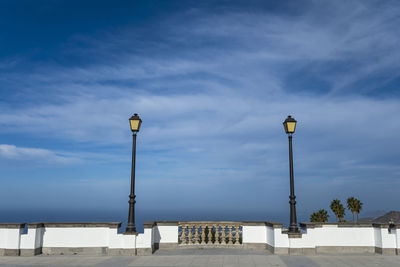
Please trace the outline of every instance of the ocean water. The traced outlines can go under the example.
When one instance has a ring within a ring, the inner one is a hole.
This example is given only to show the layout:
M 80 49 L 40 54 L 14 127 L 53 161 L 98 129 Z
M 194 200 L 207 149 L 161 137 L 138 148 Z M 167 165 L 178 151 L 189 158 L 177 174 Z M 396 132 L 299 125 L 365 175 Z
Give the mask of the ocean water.
M 0 222 L 14 222 L 21 223 L 44 222 L 123 222 L 119 232 L 125 232 L 128 214 L 128 209 L 127 209 L 112 210 L 108 209 L 104 210 L 68 210 L 64 209 L 30 210 L 18 209 L 0 210 Z M 198 211 L 196 210 L 184 211 L 176 210 L 172 211 L 158 210 L 148 211 L 150 210 L 136 210 L 136 227 L 138 232 L 143 232 L 143 223 L 147 221 L 196 221 L 200 220 L 204 221 L 211 220 L 240 221 L 269 221 L 280 222 L 287 226 L 289 221 L 289 210 L 282 212 L 258 212 L 254 211 L 250 212 L 235 212 L 222 210 L 217 212 Z M 300 215 L 297 222 L 308 221 L 308 216 L 305 217 Z

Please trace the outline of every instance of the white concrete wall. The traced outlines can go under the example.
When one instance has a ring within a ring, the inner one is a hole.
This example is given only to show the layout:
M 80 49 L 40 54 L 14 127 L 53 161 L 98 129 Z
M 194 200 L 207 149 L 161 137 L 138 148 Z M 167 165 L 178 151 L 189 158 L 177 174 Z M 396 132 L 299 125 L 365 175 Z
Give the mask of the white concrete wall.
M 135 249 L 136 247 L 136 240 L 137 236 L 135 235 L 130 235 L 118 234 L 118 229 L 116 228 L 110 228 L 108 232 L 109 236 L 109 243 L 108 247 L 111 249 Z
M 323 225 L 325 226 L 315 228 L 315 242 L 316 246 L 375 246 L 374 229 L 371 227 L 339 227 L 336 225 Z
M 145 228 L 143 233 L 136 235 L 130 235 L 118 234 L 118 229 L 114 227 L 97 227 L 88 225 L 84 227 L 70 227 L 66 226 L 58 227 L 47 227 L 29 228 L 27 233 L 23 234 L 24 229 L 6 228 L 0 228 L 0 248 L 5 249 L 34 249 L 42 247 L 58 248 L 74 248 L 107 247 L 113 249 L 124 249 L 147 248 L 152 248 L 153 242 L 153 228 Z
M 303 241 L 303 239 L 301 238 L 288 238 L 289 244 L 289 248 L 304 248 Z
M 288 248 L 289 246 L 289 239 L 287 234 L 282 233 L 282 228 L 274 228 L 274 247 L 281 248 Z
M 316 228 L 308 228 L 304 231 L 302 231 L 302 236 L 301 241 L 302 239 L 302 244 L 303 248 L 315 248 L 317 240 L 318 239 L 317 232 L 315 229 Z
M 321 227 L 313 228 L 309 228 L 302 234 L 303 247 L 307 247 L 320 246 L 318 247 L 328 246 L 347 247 L 345 246 L 366 247 L 391 248 L 397 248 L 399 236 L 397 234 L 399 229 L 393 229 L 389 234 L 388 228 L 372 227 L 339 227 L 336 225 L 324 225 Z
M 46 227 L 44 231 L 43 238 L 43 247 L 107 247 L 109 244 L 109 228 L 103 227 L 96 227 L 92 228 L 88 227 L 72 227 L 68 228 L 60 227 L 48 228 Z
M 388 228 L 375 228 L 375 237 L 378 237 L 378 239 L 376 243 L 376 247 L 383 248 L 397 248 L 397 242 L 396 231 L 391 230 L 393 231 L 390 233 L 389 234 Z
M 243 226 L 243 243 L 266 243 L 271 246 L 277 248 L 305 248 L 328 247 L 368 247 L 391 248 L 398 248 L 400 241 L 400 236 L 396 233 L 400 232 L 398 229 L 394 229 L 389 233 L 388 229 L 369 226 L 362 226 L 358 227 L 354 226 L 345 227 L 332 224 L 328 224 L 313 228 L 306 228 L 302 229 L 302 234 L 301 238 L 289 238 L 288 233 L 282 233 L 282 228 L 274 228 L 270 226 Z
M 24 230 L 22 227 L 22 229 L 18 228 L 0 228 L 0 248 L 5 249 L 19 249 L 20 243 L 20 237 Z
M 28 228 L 27 234 L 23 234 L 21 235 L 20 244 L 20 249 L 34 249 L 42 247 L 44 228 L 40 227 L 41 228 Z
M 268 245 L 273 246 L 274 246 L 275 242 L 274 228 L 269 226 L 267 226 L 266 231 L 267 241 L 266 241 Z
M 117 228 L 97 227 L 89 228 L 91 227 L 80 227 L 62 228 L 57 227 L 53 228 L 46 228 L 43 235 L 43 247 L 106 247 L 114 249 L 152 248 L 152 228 L 145 228 L 143 233 L 137 235 L 117 234 Z
M 158 233 L 155 236 L 154 242 L 157 243 L 178 243 L 178 225 L 174 226 L 176 225 L 159 225 L 154 227 L 155 233 Z
M 379 228 L 373 228 L 374 233 L 375 247 L 379 247 L 382 248 L 382 236 L 381 229 Z
M 29 228 L 27 234 L 23 234 L 23 228 L 0 228 L 0 249 L 33 249 L 43 247 L 66 247 L 70 248 L 93 247 L 107 247 L 111 249 L 121 249 L 152 248 L 155 243 L 178 243 L 178 225 L 154 225 L 144 229 L 144 233 L 140 233 L 137 235 L 130 235 L 118 234 L 118 229 L 114 226 L 107 227 L 102 225 L 92 226 L 90 224 L 77 227 L 65 225 L 57 227 L 52 224 L 47 227 Z M 381 248 L 400 249 L 400 230 L 394 228 L 389 233 L 387 225 L 371 226 L 365 226 L 359 227 L 352 225 L 348 227 L 341 225 L 341 227 L 335 224 L 324 224 L 314 227 L 302 228 L 302 234 L 300 238 L 289 238 L 287 233 L 282 233 L 282 228 L 275 228 L 271 226 L 263 225 L 244 225 L 242 229 L 243 244 L 250 243 L 268 244 L 270 246 L 277 248 L 305 248 L 328 247 L 374 247 Z
M 244 225 L 242 228 L 242 243 L 267 243 L 267 226 L 263 225 L 257 226 L 248 226 Z
M 144 228 L 144 233 L 139 233 L 136 239 L 136 248 L 152 248 L 153 243 L 154 245 L 153 232 L 153 228 Z

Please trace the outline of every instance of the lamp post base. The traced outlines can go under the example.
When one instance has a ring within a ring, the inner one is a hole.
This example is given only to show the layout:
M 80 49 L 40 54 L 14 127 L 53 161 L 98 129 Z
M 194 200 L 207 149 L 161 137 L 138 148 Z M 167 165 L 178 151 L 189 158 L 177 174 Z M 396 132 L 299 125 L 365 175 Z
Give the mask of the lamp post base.
M 122 234 L 125 235 L 137 235 L 139 234 L 135 231 L 127 231 L 127 230 Z
M 126 232 L 124 233 L 131 233 L 129 232 L 136 233 L 136 228 L 134 224 L 129 225 L 129 223 L 126 228 Z
M 296 226 L 289 226 L 288 233 L 300 233 L 300 231 L 298 227 Z

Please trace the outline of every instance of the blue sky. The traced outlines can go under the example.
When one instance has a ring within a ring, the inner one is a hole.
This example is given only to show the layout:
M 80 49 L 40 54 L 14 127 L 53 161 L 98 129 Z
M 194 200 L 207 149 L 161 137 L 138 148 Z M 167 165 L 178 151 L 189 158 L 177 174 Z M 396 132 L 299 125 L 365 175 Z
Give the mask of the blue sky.
M 328 209 L 330 201 L 355 196 L 363 201 L 365 214 L 380 210 L 399 210 L 400 170 L 399 114 L 400 108 L 400 35 L 398 30 L 400 5 L 397 1 L 235 1 L 0 1 L 0 14 L 0 211 L 42 210 L 78 210 L 87 212 L 89 220 L 91 211 L 127 210 L 130 178 L 131 140 L 128 118 L 137 112 L 144 122 L 138 135 L 136 185 L 138 217 L 142 211 L 151 212 L 214 214 L 227 218 L 233 214 L 252 214 L 266 221 L 278 213 L 289 215 L 289 190 L 288 145 L 282 122 L 289 113 L 299 121 L 294 140 L 295 183 L 299 218 L 308 218 L 310 213 L 321 208 Z

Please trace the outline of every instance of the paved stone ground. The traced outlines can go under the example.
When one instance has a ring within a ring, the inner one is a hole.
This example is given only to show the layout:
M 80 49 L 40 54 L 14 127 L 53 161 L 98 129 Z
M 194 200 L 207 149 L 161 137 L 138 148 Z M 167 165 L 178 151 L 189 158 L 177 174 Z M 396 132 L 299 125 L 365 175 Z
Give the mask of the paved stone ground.
M 115 267 L 130 266 L 153 267 L 168 267 L 172 266 L 187 267 L 191 266 L 200 267 L 242 267 L 281 266 L 300 266 L 313 267 L 317 266 L 342 267 L 354 266 L 373 267 L 400 266 L 400 256 L 364 255 L 328 255 L 306 256 L 292 256 L 272 255 L 267 251 L 236 250 L 222 249 L 183 249 L 181 250 L 161 250 L 150 256 L 123 257 L 117 256 L 113 257 L 107 256 L 47 256 L 41 255 L 33 257 L 0 257 L 0 266 L 15 267 L 38 266 L 44 267 L 63 266 L 85 266 L 106 267 L 110 266 Z

